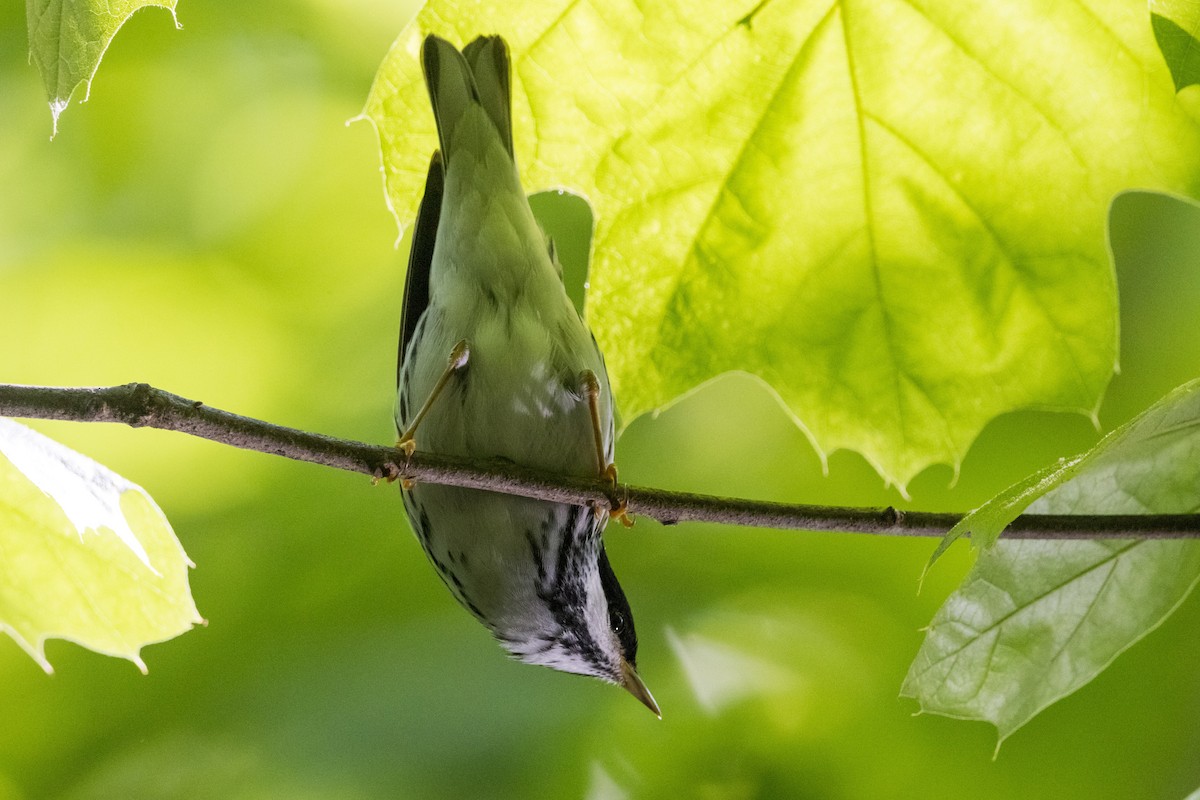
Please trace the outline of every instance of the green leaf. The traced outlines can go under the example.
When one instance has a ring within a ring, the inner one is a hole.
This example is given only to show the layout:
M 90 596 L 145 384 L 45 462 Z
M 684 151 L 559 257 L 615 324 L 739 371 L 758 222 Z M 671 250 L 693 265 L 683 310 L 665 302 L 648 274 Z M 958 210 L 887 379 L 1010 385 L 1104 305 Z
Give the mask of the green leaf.
M 0 417 L 0 630 L 8 633 L 48 672 L 52 671 L 43 649 L 46 638 L 70 639 L 92 650 L 132 660 L 143 672 L 147 669 L 139 654 L 144 645 L 171 638 L 202 622 L 191 597 L 186 574 L 190 563 L 162 513 L 143 490 L 99 464 L 11 420 Z
M 1184 600 L 1200 578 L 1200 542 L 1147 540 L 1071 542 L 1003 540 L 981 554 L 976 565 L 935 616 L 903 686 L 902 694 L 918 699 L 924 711 L 994 723 L 1002 741 L 1042 709 L 1086 684 L 1126 649 L 1159 625 Z M 1200 512 L 1200 380 L 1178 388 L 1134 420 L 1110 434 L 1085 455 L 1007 491 L 971 515 L 971 533 L 993 537 L 1022 511 L 1045 514 L 1139 514 Z
M 389 205 L 405 224 L 413 215 L 435 136 L 416 55 L 424 31 L 435 31 L 462 43 L 482 32 L 503 32 L 512 46 L 515 139 L 527 189 L 567 186 L 587 197 L 596 209 L 595 255 L 590 274 L 589 319 L 604 351 L 625 422 L 733 369 L 756 373 L 773 386 L 822 454 L 845 447 L 862 453 L 887 479 L 903 485 L 930 463 L 957 464 L 984 424 L 1000 413 L 1031 406 L 1093 413 L 1116 360 L 1116 289 L 1103 238 L 1105 204 L 1115 191 L 1132 184 L 1186 188 L 1200 177 L 1200 133 L 1175 102 L 1170 80 L 1147 27 L 1123 13 L 1123 6 L 963 4 L 947 0 L 917 3 L 655 2 L 621 14 L 565 0 L 496 5 L 433 0 L 399 37 L 380 69 L 363 113 L 379 131 Z
M 1147 432 L 1147 426 L 1154 427 L 1156 407 L 1111 432 L 1089 452 L 1071 459 L 1060 459 L 1059 463 L 1048 467 L 1018 482 L 967 515 L 949 531 L 936 548 L 926 567 L 926 571 L 956 540 L 969 533 L 974 546 L 981 549 L 991 547 L 998 539 L 1006 526 L 1042 495 L 1067 481 L 1083 469 L 1089 469 L 1114 457 L 1123 458 L 1144 439 L 1154 440 L 1154 435 Z M 1200 204 L 1185 198 L 1169 197 L 1169 201 L 1180 204 L 1181 211 L 1200 223 Z M 1131 213 L 1129 206 L 1118 198 L 1111 204 L 1110 215 L 1114 223 L 1123 222 L 1120 217 Z
M 1192 0 L 1150 0 L 1151 19 L 1153 32 L 1171 73 L 1177 91 L 1181 91 L 1188 86 L 1200 82 L 1200 4 Z
M 1036 499 L 1072 474 L 1080 458 L 1070 460 L 1064 459 L 1058 464 L 1039 471 L 1006 489 L 982 506 L 966 514 L 943 538 L 935 549 L 926 566 L 926 572 L 953 543 L 963 536 L 969 534 L 971 543 L 977 548 L 986 549 L 994 544 L 1008 524 Z
M 982 556 L 966 580 L 938 612 L 902 687 L 902 695 L 918 699 L 922 710 L 957 718 L 989 721 L 997 727 L 1001 742 L 1044 708 L 1087 684 L 1120 654 L 1160 624 L 1182 602 L 1200 577 L 1200 543 L 1173 541 L 1076 542 L 1018 541 L 1004 542 Z
M 102 58 L 115 34 L 134 12 L 144 7 L 153 6 L 167 8 L 174 19 L 177 0 L 26 0 L 30 58 L 41 74 L 48 98 L 56 134 L 58 119 L 69 103 L 71 96 L 81 84 L 85 86 L 85 101 L 90 91 L 90 86 Z M 181 27 L 175 18 L 176 28 Z

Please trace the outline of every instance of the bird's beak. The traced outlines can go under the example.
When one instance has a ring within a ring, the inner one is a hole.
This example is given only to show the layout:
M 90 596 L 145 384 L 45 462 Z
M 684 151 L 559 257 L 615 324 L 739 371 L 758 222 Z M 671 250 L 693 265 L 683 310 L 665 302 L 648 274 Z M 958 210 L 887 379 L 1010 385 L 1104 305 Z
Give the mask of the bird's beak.
M 659 707 L 648 689 L 632 665 L 622 658 L 621 662 L 622 676 L 621 685 L 661 720 L 661 714 Z

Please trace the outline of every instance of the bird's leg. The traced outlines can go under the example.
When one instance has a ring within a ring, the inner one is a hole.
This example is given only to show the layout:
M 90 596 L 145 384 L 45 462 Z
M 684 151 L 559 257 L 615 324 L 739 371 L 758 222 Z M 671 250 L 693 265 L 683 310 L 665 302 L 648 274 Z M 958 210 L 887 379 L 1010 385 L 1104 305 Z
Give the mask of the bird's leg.
M 596 450 L 598 473 L 600 477 L 612 483 L 612 495 L 615 499 L 619 488 L 616 465 L 607 461 L 603 440 L 603 434 L 599 406 L 600 386 L 595 373 L 589 369 L 583 371 L 580 376 L 581 389 L 587 400 L 591 419 Z M 627 502 L 622 498 L 608 511 L 610 518 L 618 519 L 625 527 L 632 527 L 633 521 L 627 512 Z
M 470 352 L 469 343 L 465 339 L 457 342 L 452 349 L 445 369 L 428 396 L 407 428 L 397 440 L 396 447 L 404 452 L 407 458 L 411 458 L 416 448 L 414 436 L 419 426 L 452 377 L 468 363 Z M 411 488 L 412 481 L 405 479 L 401 482 L 405 489 Z

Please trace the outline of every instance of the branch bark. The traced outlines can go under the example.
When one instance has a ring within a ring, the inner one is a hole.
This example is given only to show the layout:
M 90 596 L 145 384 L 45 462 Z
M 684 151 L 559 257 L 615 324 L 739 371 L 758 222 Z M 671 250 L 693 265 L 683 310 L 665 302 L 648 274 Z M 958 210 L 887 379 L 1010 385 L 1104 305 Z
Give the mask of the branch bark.
M 416 452 L 408 461 L 393 447 L 367 444 L 294 429 L 234 414 L 140 383 L 96 388 L 48 387 L 0 384 L 0 416 L 115 423 L 177 431 L 228 445 L 382 478 L 398 478 L 486 490 L 557 502 L 612 507 L 623 498 L 629 513 L 653 518 L 665 524 L 694 521 L 767 528 L 909 536 L 942 536 L 962 518 L 959 514 L 903 511 L 892 508 L 856 508 L 777 503 L 621 486 L 619 498 L 611 496 L 611 487 L 602 480 L 565 477 L 532 470 L 507 462 L 473 460 Z M 1200 514 L 1173 515 L 1021 515 L 1003 533 L 1006 539 L 1200 538 Z

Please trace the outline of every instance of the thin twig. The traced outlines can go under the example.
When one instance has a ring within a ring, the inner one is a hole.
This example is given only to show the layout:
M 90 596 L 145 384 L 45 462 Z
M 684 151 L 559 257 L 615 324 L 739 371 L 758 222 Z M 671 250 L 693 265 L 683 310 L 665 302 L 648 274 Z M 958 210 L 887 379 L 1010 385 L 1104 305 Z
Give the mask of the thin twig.
M 120 386 L 97 388 L 44 387 L 0 384 L 0 416 L 113 423 L 178 431 L 228 445 L 369 475 L 375 478 L 396 478 L 480 489 L 569 504 L 612 506 L 619 499 L 610 496 L 611 488 L 604 480 L 563 477 L 505 462 L 471 460 L 418 452 L 408 460 L 394 447 L 372 445 L 288 428 L 213 408 L 140 382 Z M 960 514 L 901 511 L 894 508 L 854 508 L 775 503 L 623 486 L 619 489 L 630 513 L 653 518 L 667 524 L 696 521 L 768 528 L 913 536 L 942 536 L 961 518 Z M 1021 515 L 1004 531 L 1007 539 L 1200 538 L 1200 514 L 1161 515 Z

